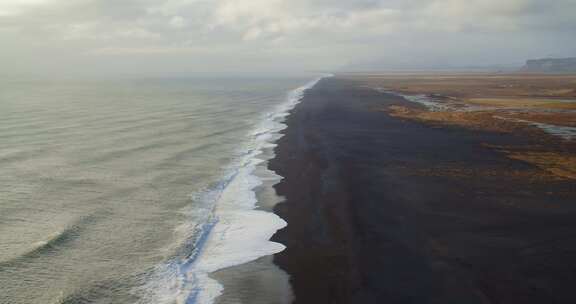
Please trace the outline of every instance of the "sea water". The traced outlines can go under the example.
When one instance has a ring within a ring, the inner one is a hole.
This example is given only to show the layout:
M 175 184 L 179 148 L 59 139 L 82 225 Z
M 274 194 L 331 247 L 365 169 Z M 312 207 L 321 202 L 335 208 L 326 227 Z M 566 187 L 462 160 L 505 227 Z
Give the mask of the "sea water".
M 260 259 L 283 250 L 284 245 L 268 241 L 270 237 L 287 223 L 261 205 L 272 206 L 275 202 L 264 201 L 256 192 L 266 192 L 280 178 L 265 168 L 288 112 L 315 81 L 299 77 L 263 79 L 200 79 L 80 80 L 4 80 L 0 85 L 0 303 L 214 303 L 223 292 L 223 285 L 211 276 L 214 272 Z M 281 303 L 284 299 L 270 299 L 270 303 Z M 287 297 L 289 290 L 274 295 Z

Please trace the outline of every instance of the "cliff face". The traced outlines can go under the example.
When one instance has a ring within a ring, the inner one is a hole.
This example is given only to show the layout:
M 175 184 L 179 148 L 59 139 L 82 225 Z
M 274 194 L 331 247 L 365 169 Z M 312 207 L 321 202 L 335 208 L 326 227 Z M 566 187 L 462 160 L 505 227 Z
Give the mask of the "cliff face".
M 563 73 L 576 72 L 576 57 L 572 58 L 552 58 L 544 59 L 528 60 L 522 70 L 528 72 L 558 72 Z

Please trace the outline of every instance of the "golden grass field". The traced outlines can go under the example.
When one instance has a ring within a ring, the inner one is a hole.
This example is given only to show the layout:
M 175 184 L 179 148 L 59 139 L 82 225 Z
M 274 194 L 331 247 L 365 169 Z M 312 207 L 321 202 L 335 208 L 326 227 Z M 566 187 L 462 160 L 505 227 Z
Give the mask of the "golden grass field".
M 492 148 L 506 154 L 510 158 L 530 163 L 539 168 L 560 178 L 576 179 L 576 145 L 574 141 L 552 136 L 530 123 L 541 123 L 564 127 L 576 127 L 576 75 L 512 74 L 465 74 L 461 73 L 443 74 L 405 74 L 348 74 L 339 76 L 357 81 L 363 86 L 384 89 L 408 95 L 424 94 L 435 98 L 448 105 L 454 105 L 453 110 L 448 109 L 431 111 L 416 106 L 412 107 L 401 105 L 391 106 L 383 110 L 396 117 L 413 120 L 432 125 L 462 127 L 467 129 L 519 134 L 531 137 L 537 143 L 528 147 L 509 146 Z M 476 106 L 470 111 L 457 110 L 467 106 Z
M 555 109 L 576 110 L 576 97 L 573 101 L 569 99 L 565 100 L 560 100 L 552 98 L 541 98 L 519 97 L 492 97 L 488 98 L 470 98 L 464 99 L 465 102 L 476 105 L 496 107 L 538 108 L 543 109 Z
M 448 74 L 361 74 L 362 82 L 371 85 L 383 87 L 408 94 L 435 94 L 464 99 L 475 98 L 501 98 L 512 101 L 518 99 L 526 101 L 531 99 L 544 100 L 576 100 L 576 75 L 523 74 L 461 74 L 454 73 Z M 341 77 L 356 78 L 360 75 L 346 74 Z
M 399 73 L 397 74 L 346 74 L 341 77 L 354 79 L 360 81 L 363 85 L 375 88 L 382 88 L 408 95 L 419 94 L 424 94 L 442 98 L 443 102 L 457 106 L 478 106 L 485 107 L 486 114 L 424 114 L 428 119 L 452 121 L 466 124 L 467 117 L 472 120 L 477 120 L 480 115 L 485 120 L 495 116 L 572 127 L 576 126 L 576 75 L 522 74 L 473 74 L 469 73 L 435 74 L 413 74 Z

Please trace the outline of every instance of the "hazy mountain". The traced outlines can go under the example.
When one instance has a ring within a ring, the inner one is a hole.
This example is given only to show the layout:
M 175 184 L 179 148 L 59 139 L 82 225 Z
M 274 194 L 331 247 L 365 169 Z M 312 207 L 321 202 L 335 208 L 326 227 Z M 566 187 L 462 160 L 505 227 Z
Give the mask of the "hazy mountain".
M 558 73 L 571 73 L 576 72 L 576 56 L 571 58 L 549 58 L 528 60 L 521 70 L 528 72 L 535 72 Z

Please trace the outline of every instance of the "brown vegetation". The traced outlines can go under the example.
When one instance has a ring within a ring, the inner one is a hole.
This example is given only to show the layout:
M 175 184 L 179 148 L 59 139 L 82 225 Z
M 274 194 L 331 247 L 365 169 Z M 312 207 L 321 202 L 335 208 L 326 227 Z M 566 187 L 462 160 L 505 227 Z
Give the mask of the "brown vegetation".
M 450 125 L 469 128 L 470 129 L 509 133 L 523 133 L 539 140 L 542 145 L 526 147 L 490 147 L 506 154 L 510 158 L 523 161 L 531 164 L 559 178 L 568 179 L 576 179 L 576 154 L 567 152 L 571 148 L 563 149 L 557 149 L 560 147 L 548 145 L 553 139 L 538 129 L 530 127 L 524 124 L 502 119 L 494 119 L 494 112 L 490 111 L 466 112 L 432 112 L 399 106 L 390 106 L 387 111 L 391 116 L 420 121 L 426 123 L 436 125 Z M 465 172 L 460 170 L 445 171 L 441 174 L 453 175 Z M 544 177 L 541 173 L 531 173 L 532 178 L 539 177 Z M 564 148 L 575 145 L 568 143 L 564 144 L 557 143 Z M 487 174 L 490 172 L 483 172 Z
M 544 109 L 576 110 L 576 100 L 572 101 L 574 102 L 548 98 L 549 99 L 520 97 L 509 97 L 505 98 L 470 98 L 465 100 L 465 102 L 470 104 L 484 106 L 506 108 L 521 108 Z
M 363 83 L 373 87 L 380 87 L 408 94 L 432 94 L 448 96 L 460 99 L 481 98 L 511 98 L 511 103 L 516 98 L 530 99 L 567 100 L 576 100 L 576 75 L 523 74 L 378 74 L 362 75 L 361 78 Z M 352 79 L 359 79 L 354 75 L 342 75 Z
M 570 179 L 576 179 L 576 154 L 569 152 L 570 148 L 564 147 L 559 148 L 539 145 L 532 146 L 488 146 L 496 150 L 505 153 L 510 158 L 523 161 L 534 165 L 541 169 L 561 178 Z
M 542 132 L 534 128 L 526 128 L 525 124 L 507 120 L 494 118 L 495 111 L 475 111 L 465 112 L 443 111 L 435 111 L 435 112 L 401 106 L 394 105 L 385 109 L 393 116 L 408 119 L 417 120 L 426 123 L 441 125 L 450 125 L 466 127 L 470 129 L 491 131 L 508 133 L 509 132 L 520 131 L 541 134 Z
M 551 136 L 528 122 L 533 122 L 572 127 L 576 127 L 576 82 L 576 75 L 528 75 L 514 74 L 508 75 L 454 74 L 452 75 L 368 75 L 361 78 L 363 84 L 377 88 L 384 88 L 406 94 L 425 94 L 431 96 L 443 96 L 442 102 L 454 105 L 453 110 L 432 111 L 416 106 L 394 105 L 379 109 L 387 112 L 394 117 L 419 121 L 434 126 L 455 126 L 469 129 L 516 134 L 531 137 L 535 144 L 530 146 L 491 146 L 491 148 L 506 154 L 510 158 L 529 163 L 540 169 L 529 174 L 531 179 L 551 178 L 576 179 L 576 164 L 575 143 Z M 467 176 L 464 167 L 453 169 L 431 169 L 422 174 L 458 175 Z M 485 109 L 466 111 L 457 110 L 467 105 L 484 106 Z M 474 174 L 494 174 L 494 172 L 477 172 Z

